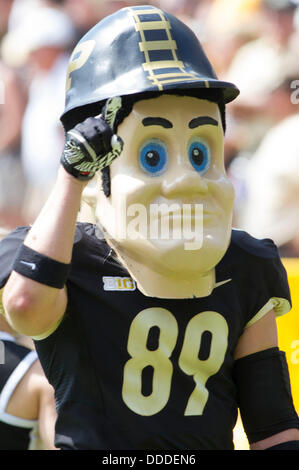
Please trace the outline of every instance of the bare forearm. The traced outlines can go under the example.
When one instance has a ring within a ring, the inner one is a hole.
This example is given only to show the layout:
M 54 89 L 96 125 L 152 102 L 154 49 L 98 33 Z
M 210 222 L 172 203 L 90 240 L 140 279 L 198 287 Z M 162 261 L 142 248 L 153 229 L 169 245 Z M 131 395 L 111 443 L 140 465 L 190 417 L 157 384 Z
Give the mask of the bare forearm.
M 75 229 L 78 211 L 79 211 L 82 192 L 84 184 L 71 176 L 61 167 L 59 171 L 57 180 L 52 192 L 41 212 L 32 226 L 24 242 L 29 247 L 62 263 L 69 263 L 71 259 Z

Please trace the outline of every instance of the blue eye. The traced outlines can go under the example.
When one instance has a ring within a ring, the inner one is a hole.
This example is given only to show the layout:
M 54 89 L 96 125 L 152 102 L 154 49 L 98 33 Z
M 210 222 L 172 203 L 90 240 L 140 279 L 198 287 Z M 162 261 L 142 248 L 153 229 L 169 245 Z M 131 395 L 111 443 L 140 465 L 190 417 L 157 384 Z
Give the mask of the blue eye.
M 160 141 L 156 139 L 152 139 L 152 140 L 143 145 L 139 152 L 139 161 L 142 169 L 147 173 L 153 176 L 158 176 L 167 168 L 168 158 L 167 150 L 164 144 Z
M 194 169 L 198 172 L 203 174 L 209 170 L 211 158 L 210 155 L 210 150 L 208 146 L 203 142 L 199 140 L 194 140 L 190 145 L 188 149 L 188 153 L 189 159 Z

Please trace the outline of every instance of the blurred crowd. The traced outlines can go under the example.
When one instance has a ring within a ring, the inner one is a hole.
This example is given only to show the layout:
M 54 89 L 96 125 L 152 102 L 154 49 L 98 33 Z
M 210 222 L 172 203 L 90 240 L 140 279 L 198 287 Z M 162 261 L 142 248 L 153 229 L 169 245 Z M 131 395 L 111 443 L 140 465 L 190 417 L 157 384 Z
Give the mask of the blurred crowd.
M 17 226 L 32 223 L 47 197 L 55 179 L 64 142 L 64 132 L 59 118 L 64 108 L 65 81 L 68 59 L 73 47 L 86 31 L 105 16 L 124 6 L 142 4 L 156 5 L 179 17 L 190 26 L 199 38 L 219 78 L 234 82 L 241 90 L 240 96 L 227 107 L 227 125 L 225 149 L 225 165 L 236 192 L 234 226 L 247 231 L 258 238 L 272 238 L 278 246 L 282 256 L 299 257 L 299 0 L 148 0 L 144 1 L 92 0 L 0 0 L 0 226 L 12 229 Z

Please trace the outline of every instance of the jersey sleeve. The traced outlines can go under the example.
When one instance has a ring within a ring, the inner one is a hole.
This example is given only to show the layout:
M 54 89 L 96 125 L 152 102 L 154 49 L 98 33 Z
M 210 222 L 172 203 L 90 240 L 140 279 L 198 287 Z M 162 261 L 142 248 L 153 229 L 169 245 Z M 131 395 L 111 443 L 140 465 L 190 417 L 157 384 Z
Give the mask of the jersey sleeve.
M 242 279 L 243 284 L 242 289 L 244 300 L 246 307 L 246 327 L 250 326 L 271 310 L 273 309 L 277 317 L 285 314 L 291 310 L 291 297 L 286 270 L 280 258 L 278 250 L 274 242 L 270 239 L 255 239 L 245 232 L 238 236 L 239 250 L 242 249 L 242 254 L 239 253 L 243 266 L 243 273 L 246 273 L 246 281 Z
M 1 268 L 0 273 L 0 289 L 3 288 L 11 272 L 14 259 L 17 251 L 19 247 L 23 242 L 30 228 L 29 226 L 27 227 L 19 227 L 13 231 L 0 241 L 0 264 Z
M 252 303 L 251 317 L 246 325 L 248 327 L 264 316 L 268 312 L 273 309 L 277 317 L 285 314 L 289 312 L 291 308 L 291 298 L 286 271 L 278 255 L 277 258 L 264 260 L 258 264 L 256 272 L 256 279 L 259 287 L 256 292 L 260 293 Z
M 72 262 L 71 272 L 69 278 L 71 279 L 79 277 L 79 278 L 86 273 L 86 264 L 92 262 L 97 264 L 101 259 L 107 255 L 108 248 L 104 249 L 101 246 L 106 244 L 94 242 L 98 239 L 95 237 L 96 227 L 91 224 L 78 223 L 76 227 L 74 242 Z M 17 250 L 23 242 L 30 229 L 30 226 L 26 226 L 17 228 L 0 241 L 0 293 L 5 285 L 7 280 L 10 275 Z
M 16 253 L 18 249 L 23 242 L 30 229 L 30 226 L 25 226 L 17 228 L 0 241 L 0 264 L 1 268 L 0 273 L 0 289 L 3 288 L 11 272 Z M 82 258 L 87 254 L 91 244 L 86 243 L 86 239 L 94 240 L 95 227 L 91 224 L 78 223 L 76 227 L 74 243 L 74 254 L 80 254 L 86 245 L 85 251 L 81 257 Z M 77 258 L 73 264 L 75 269 L 77 268 L 76 264 Z

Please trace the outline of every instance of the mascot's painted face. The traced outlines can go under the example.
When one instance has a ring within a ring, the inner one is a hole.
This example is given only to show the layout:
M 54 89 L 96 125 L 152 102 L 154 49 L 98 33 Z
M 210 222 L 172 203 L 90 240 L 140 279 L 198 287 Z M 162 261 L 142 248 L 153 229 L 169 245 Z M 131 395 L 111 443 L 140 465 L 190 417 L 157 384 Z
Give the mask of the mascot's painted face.
M 117 132 L 124 142 L 123 153 L 111 164 L 111 196 L 107 199 L 102 192 L 97 196 L 96 217 L 104 229 L 108 243 L 112 246 L 138 284 L 140 289 L 148 295 L 180 297 L 204 294 L 196 287 L 207 274 L 212 272 L 225 253 L 230 240 L 234 193 L 232 185 L 225 174 L 223 155 L 223 132 L 218 104 L 193 97 L 169 95 L 165 94 L 155 98 L 136 102 L 132 111 L 119 127 Z M 162 293 L 156 284 L 163 281 L 176 288 L 175 292 L 164 284 Z M 146 276 L 153 277 L 148 283 Z

